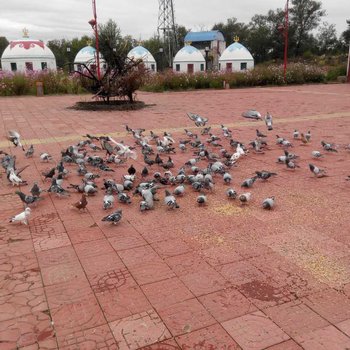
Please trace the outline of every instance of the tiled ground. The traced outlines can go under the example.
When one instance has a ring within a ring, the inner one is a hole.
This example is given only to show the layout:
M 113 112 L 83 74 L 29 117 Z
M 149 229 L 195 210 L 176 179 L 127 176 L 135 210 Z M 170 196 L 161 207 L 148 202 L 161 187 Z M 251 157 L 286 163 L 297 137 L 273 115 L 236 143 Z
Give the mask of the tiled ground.
M 60 198 L 44 193 L 43 200 L 33 207 L 29 226 L 8 223 L 9 217 L 22 211 L 23 206 L 1 170 L 0 184 L 0 350 L 47 350 L 142 349 L 268 350 L 350 350 L 350 237 L 349 200 L 350 150 L 344 149 L 350 142 L 350 85 L 346 84 L 152 94 L 139 92 L 137 98 L 150 105 L 141 111 L 121 112 L 83 112 L 66 108 L 90 96 L 69 96 L 0 98 L 0 136 L 12 129 L 19 130 L 26 144 L 35 144 L 34 159 L 25 159 L 21 150 L 15 149 L 2 136 L 0 148 L 16 156 L 18 166 L 31 165 L 22 175 L 30 184 L 21 188 L 26 194 L 34 180 L 47 189 L 50 183 L 43 181 L 41 172 L 52 167 L 59 158 L 60 150 L 80 140 L 84 134 L 112 133 L 115 138 L 130 144 L 134 141 L 125 132 L 124 124 L 161 133 L 164 129 L 172 132 L 176 140 L 185 138 L 183 128 L 196 129 L 185 113 L 190 111 L 209 117 L 214 133 L 221 135 L 219 124 L 229 125 L 235 138 L 247 143 L 255 138 L 255 128 L 267 133 L 265 124 L 244 119 L 239 115 L 246 109 L 255 108 L 264 113 L 268 110 L 274 115 L 274 131 L 268 134 L 268 149 L 263 155 L 251 152 L 232 169 L 233 187 L 241 193 L 240 183 L 256 171 L 263 169 L 278 172 L 277 176 L 265 182 L 257 181 L 252 189 L 253 199 L 246 208 L 224 197 L 226 186 L 219 175 L 215 177 L 215 188 L 208 196 L 208 204 L 200 209 L 195 203 L 196 194 L 188 187 L 185 195 L 178 199 L 180 209 L 169 211 L 163 204 L 163 189 L 154 211 L 139 213 L 137 197 L 132 197 L 132 205 L 115 204 L 124 210 L 121 222 L 116 226 L 100 221 L 106 213 L 102 208 L 102 189 L 96 197 L 89 197 L 87 211 L 81 212 L 70 206 L 81 196 L 72 192 L 70 198 Z M 312 132 L 312 142 L 305 147 L 295 140 L 292 151 L 300 156 L 298 169 L 290 171 L 275 161 L 284 151 L 274 143 L 276 134 L 292 140 L 293 129 Z M 338 153 L 328 153 L 320 160 L 311 160 L 311 150 L 321 150 L 321 139 L 337 144 Z M 317 179 L 308 171 L 310 161 L 328 170 L 329 177 Z M 276 208 L 272 211 L 263 211 L 261 201 L 270 194 L 276 196 Z M 118 180 L 126 172 L 127 166 L 116 167 L 113 175 L 100 173 L 99 188 L 103 178 L 112 177 Z M 177 168 L 193 156 L 192 150 L 172 156 Z M 66 165 L 70 172 L 65 184 L 80 182 L 74 166 Z M 54 162 L 42 163 L 37 155 L 45 151 L 54 155 Z M 133 162 L 139 173 L 144 164 L 140 158 Z M 156 165 L 151 171 L 160 170 Z

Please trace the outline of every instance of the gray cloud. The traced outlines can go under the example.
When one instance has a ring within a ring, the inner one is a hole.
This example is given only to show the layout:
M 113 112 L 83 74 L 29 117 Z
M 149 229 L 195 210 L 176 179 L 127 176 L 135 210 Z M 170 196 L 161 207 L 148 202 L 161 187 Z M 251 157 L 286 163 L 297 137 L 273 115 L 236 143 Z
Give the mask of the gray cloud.
M 64 38 L 69 39 L 93 33 L 87 22 L 93 17 L 91 0 L 10 0 L 5 2 L 1 7 L 0 28 L 0 36 L 5 36 L 9 40 L 16 39 L 22 36 L 22 31 L 24 27 L 28 28 L 31 37 L 47 40 Z M 210 29 L 217 22 L 225 22 L 227 18 L 235 17 L 242 22 L 248 23 L 254 14 L 266 14 L 269 9 L 283 8 L 286 0 L 267 0 L 263 1 L 251 0 L 238 1 L 226 0 L 220 0 L 205 3 L 201 0 L 175 0 L 175 14 L 177 23 L 193 30 Z M 110 18 L 116 21 L 120 27 L 123 35 L 131 35 L 137 39 L 146 39 L 156 33 L 158 16 L 158 0 L 132 0 L 128 1 L 108 0 L 97 0 L 98 21 L 103 24 Z M 350 19 L 349 6 L 349 0 L 322 0 L 323 8 L 327 11 L 327 15 L 323 20 L 335 25 L 339 34 L 347 28 L 346 19 Z

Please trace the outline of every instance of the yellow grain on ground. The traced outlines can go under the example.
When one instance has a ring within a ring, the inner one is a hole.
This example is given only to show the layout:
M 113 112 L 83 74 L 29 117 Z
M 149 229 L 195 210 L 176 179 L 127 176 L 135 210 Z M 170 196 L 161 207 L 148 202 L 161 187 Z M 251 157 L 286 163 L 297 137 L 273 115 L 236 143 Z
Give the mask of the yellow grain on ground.
M 225 204 L 221 205 L 215 205 L 210 209 L 217 214 L 228 216 L 242 215 L 245 211 L 240 207 L 236 205 L 230 204 Z

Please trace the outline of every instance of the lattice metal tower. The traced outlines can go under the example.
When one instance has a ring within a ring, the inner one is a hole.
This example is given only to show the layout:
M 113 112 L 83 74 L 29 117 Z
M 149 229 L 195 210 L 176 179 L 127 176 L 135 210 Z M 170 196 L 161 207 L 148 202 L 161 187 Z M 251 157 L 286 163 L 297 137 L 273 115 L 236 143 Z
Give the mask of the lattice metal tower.
M 173 0 L 159 0 L 158 29 L 157 27 L 158 36 L 162 42 L 163 46 L 164 53 L 166 61 L 169 67 L 172 67 L 173 58 L 176 53 L 178 49 L 178 42 L 176 32 L 175 18 L 174 11 L 174 7 Z

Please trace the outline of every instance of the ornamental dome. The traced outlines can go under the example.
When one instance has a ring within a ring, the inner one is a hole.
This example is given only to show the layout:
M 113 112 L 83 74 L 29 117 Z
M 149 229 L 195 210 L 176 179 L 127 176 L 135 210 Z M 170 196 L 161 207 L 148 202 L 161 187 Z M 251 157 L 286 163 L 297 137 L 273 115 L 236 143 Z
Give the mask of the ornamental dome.
M 130 50 L 127 56 L 130 59 L 132 59 L 136 60 L 141 59 L 147 68 L 151 69 L 152 71 L 156 71 L 156 62 L 152 54 L 145 48 L 141 46 L 137 46 Z
M 84 47 L 79 51 L 75 57 L 74 62 L 75 64 L 82 63 L 87 63 L 92 64 L 90 63 L 95 63 L 96 51 L 97 50 L 93 47 L 91 46 L 87 46 L 85 47 Z M 100 60 L 102 59 L 101 52 L 100 54 Z
M 245 61 L 249 61 L 253 60 L 253 58 L 249 51 L 246 47 L 236 41 L 229 46 L 225 49 L 221 56 L 219 61 L 232 61 L 236 60 Z
M 196 62 L 205 63 L 205 61 L 204 57 L 200 51 L 196 48 L 190 45 L 187 45 L 178 51 L 174 58 L 174 63 L 179 62 Z
M 2 66 L 4 70 L 20 71 L 29 70 L 56 69 L 56 61 L 53 52 L 47 47 L 43 41 L 31 38 L 29 38 L 25 30 L 23 38 L 11 41 L 3 53 L 1 58 Z

